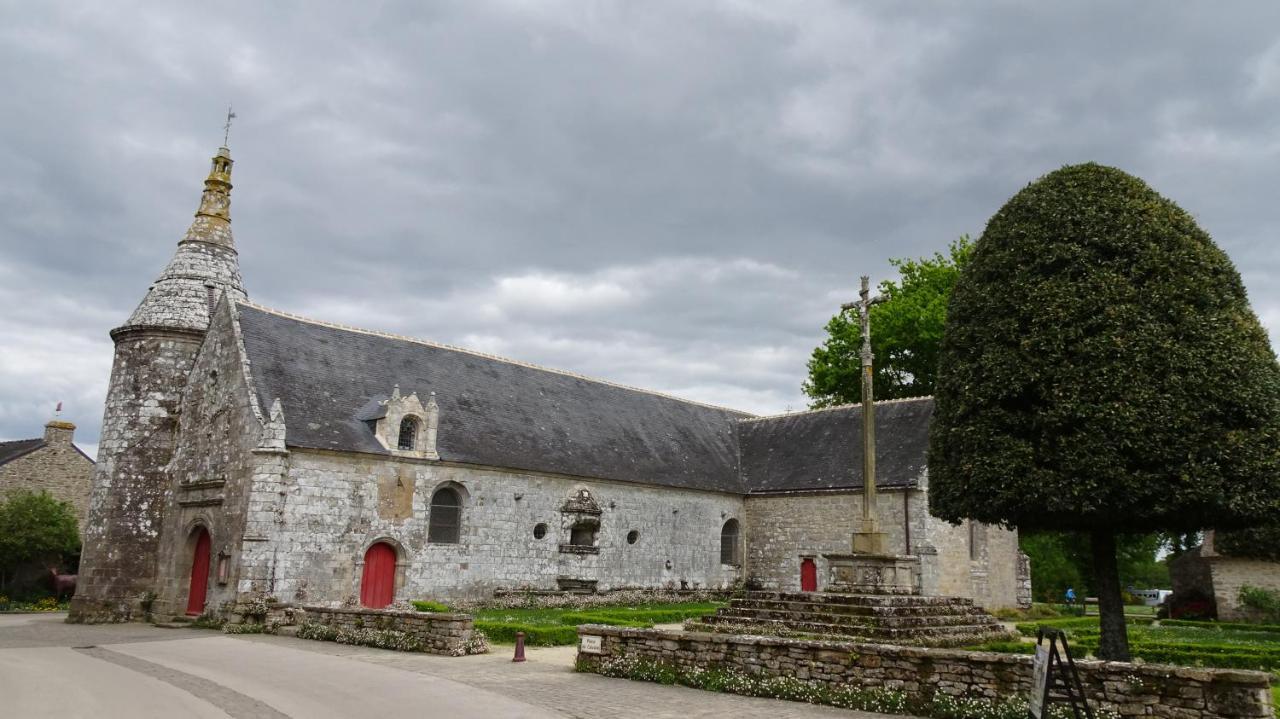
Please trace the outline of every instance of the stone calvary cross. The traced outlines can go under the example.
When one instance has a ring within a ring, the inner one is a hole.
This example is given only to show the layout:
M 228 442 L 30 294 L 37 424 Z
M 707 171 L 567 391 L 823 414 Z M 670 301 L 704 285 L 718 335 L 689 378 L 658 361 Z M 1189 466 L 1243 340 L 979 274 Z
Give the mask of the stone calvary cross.
M 862 376 L 861 398 L 863 422 L 863 478 L 864 482 L 861 525 L 853 537 L 853 553 L 883 554 L 885 546 L 885 533 L 879 530 L 876 508 L 877 501 L 873 383 L 873 356 L 870 333 L 869 311 L 871 306 L 886 301 L 884 296 L 871 297 L 869 276 L 861 276 L 860 300 L 843 304 L 841 310 L 858 310 L 862 341 L 861 354 Z

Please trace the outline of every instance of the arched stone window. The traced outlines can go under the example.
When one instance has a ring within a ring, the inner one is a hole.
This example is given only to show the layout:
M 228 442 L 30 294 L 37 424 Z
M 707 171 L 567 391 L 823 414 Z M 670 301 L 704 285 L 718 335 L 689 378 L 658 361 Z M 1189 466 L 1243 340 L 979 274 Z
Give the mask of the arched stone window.
M 456 489 L 446 486 L 436 490 L 432 497 L 428 522 L 428 541 L 434 543 L 458 543 L 460 535 L 461 513 L 462 503 L 460 494 Z
M 740 564 L 739 537 L 739 521 L 731 518 L 724 523 L 720 537 L 720 558 L 722 564 L 736 565 Z
M 415 449 L 418 427 L 418 420 L 412 416 L 405 416 L 400 423 L 397 447 L 400 450 L 411 450 Z

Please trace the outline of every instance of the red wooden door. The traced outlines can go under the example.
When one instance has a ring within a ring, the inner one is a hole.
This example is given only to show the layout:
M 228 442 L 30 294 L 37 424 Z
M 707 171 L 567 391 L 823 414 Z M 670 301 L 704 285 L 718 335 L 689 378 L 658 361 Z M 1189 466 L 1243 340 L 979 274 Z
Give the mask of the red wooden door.
M 808 592 L 812 592 L 817 591 L 817 570 L 815 562 L 812 558 L 803 558 L 800 569 L 800 579 L 801 591 Z
M 210 535 L 206 529 L 200 527 L 196 542 L 192 564 L 188 600 L 186 614 L 197 616 L 203 613 L 206 602 L 207 588 L 210 565 L 211 544 Z
M 372 545 L 366 552 L 361 582 L 361 604 L 366 607 L 375 608 L 382 608 L 390 605 L 394 597 L 396 554 L 393 548 L 388 544 L 380 542 Z

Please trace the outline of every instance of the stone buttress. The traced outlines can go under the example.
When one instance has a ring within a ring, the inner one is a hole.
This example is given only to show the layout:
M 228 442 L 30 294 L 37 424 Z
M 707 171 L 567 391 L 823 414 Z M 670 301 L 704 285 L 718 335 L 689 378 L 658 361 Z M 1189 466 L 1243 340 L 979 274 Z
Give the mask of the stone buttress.
M 170 262 L 125 324 L 111 331 L 115 352 L 86 524 L 78 590 L 72 605 L 70 621 L 122 621 L 134 615 L 152 587 L 168 483 L 166 468 L 174 451 L 178 411 L 184 386 L 220 295 L 232 300 L 245 300 L 230 223 L 231 156 L 224 146 L 214 156 L 195 218 Z

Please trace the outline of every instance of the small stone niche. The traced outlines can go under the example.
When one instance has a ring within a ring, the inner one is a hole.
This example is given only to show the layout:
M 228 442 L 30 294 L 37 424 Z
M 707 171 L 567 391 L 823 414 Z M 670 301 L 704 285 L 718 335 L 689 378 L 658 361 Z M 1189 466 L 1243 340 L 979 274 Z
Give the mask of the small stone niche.
M 559 552 L 569 554 L 599 554 L 598 542 L 601 525 L 600 519 L 602 511 L 598 503 L 588 489 L 578 489 L 572 497 L 561 507 L 563 535 L 566 541 L 560 544 Z

